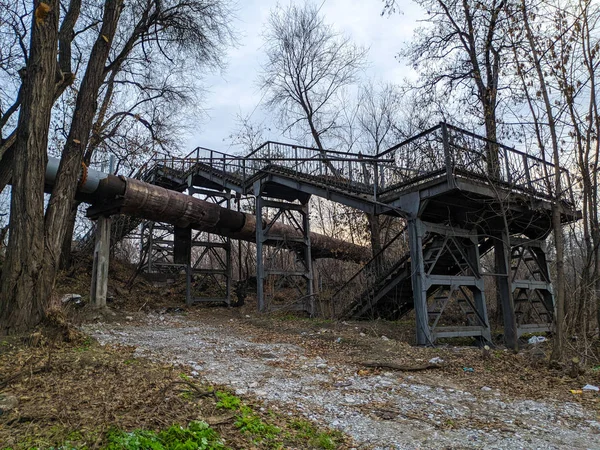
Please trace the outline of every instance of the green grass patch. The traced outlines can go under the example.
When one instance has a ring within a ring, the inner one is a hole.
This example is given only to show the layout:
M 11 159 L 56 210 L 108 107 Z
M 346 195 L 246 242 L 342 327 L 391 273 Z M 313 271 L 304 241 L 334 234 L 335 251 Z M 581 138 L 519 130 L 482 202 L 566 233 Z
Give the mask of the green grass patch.
M 300 419 L 293 419 L 290 423 L 291 428 L 297 431 L 296 440 L 304 440 L 312 447 L 328 450 L 335 450 L 343 440 L 343 436 L 341 432 L 332 430 L 324 431 L 319 430 L 315 425 L 308 421 Z
M 282 444 L 276 443 L 277 439 L 281 432 L 280 428 L 264 421 L 250 406 L 244 404 L 239 397 L 225 391 L 217 391 L 216 395 L 219 400 L 216 405 L 217 408 L 229 410 L 237 412 L 235 423 L 235 427 L 239 429 L 242 433 L 250 435 L 254 443 L 262 443 L 273 448 L 280 448 Z
M 297 448 L 313 448 L 331 450 L 338 448 L 344 441 L 343 433 L 338 431 L 318 429 L 311 421 L 280 416 L 271 411 L 267 412 L 268 421 L 246 404 L 238 397 L 226 391 L 217 391 L 216 395 L 219 400 L 216 405 L 219 408 L 236 412 L 235 427 L 241 432 L 249 436 L 254 444 L 259 444 L 263 447 L 272 448 L 287 448 L 291 446 Z
M 274 442 L 281 432 L 280 428 L 274 425 L 267 423 L 248 406 L 242 406 L 240 409 L 240 414 L 236 420 L 235 425 L 241 432 L 250 434 L 253 438 L 259 442 L 263 441 Z
M 241 405 L 241 400 L 240 398 L 225 391 L 217 391 L 215 394 L 219 400 L 216 404 L 216 408 L 226 409 L 234 411 L 240 409 Z
M 198 421 L 192 421 L 186 428 L 176 425 L 174 425 L 163 431 L 157 432 L 142 430 L 135 430 L 131 432 L 126 432 L 118 430 L 110 432 L 108 436 L 108 444 L 104 450 L 227 450 L 228 448 L 223 443 L 217 432 L 204 422 Z

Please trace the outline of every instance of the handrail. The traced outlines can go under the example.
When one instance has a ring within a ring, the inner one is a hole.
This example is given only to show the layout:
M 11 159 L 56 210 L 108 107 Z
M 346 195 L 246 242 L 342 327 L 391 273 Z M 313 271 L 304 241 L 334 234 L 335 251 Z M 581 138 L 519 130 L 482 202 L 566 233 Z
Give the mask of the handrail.
M 344 285 L 337 290 L 331 297 L 332 299 L 336 298 L 338 294 L 344 290 L 348 285 L 362 273 L 367 270 L 370 265 L 375 263 L 392 244 L 401 236 L 406 232 L 407 226 L 405 225 L 393 238 L 384 245 L 378 253 L 374 256 L 357 271 L 356 271 L 352 277 L 345 281 Z
M 350 187 L 359 182 L 373 193 L 373 200 L 377 201 L 379 195 L 401 190 L 417 183 L 436 178 L 445 173 L 450 183 L 458 176 L 472 176 L 478 179 L 484 178 L 491 183 L 501 182 L 534 196 L 551 199 L 565 199 L 574 204 L 574 197 L 569 181 L 569 171 L 565 168 L 558 166 L 558 176 L 564 179 L 564 191 L 557 194 L 553 193 L 556 164 L 463 129 L 442 122 L 375 155 L 333 150 L 321 150 L 317 148 L 274 141 L 268 141 L 245 155 L 233 155 L 203 147 L 197 147 L 184 157 L 167 158 L 153 161 L 155 165 L 161 165 L 186 173 L 194 170 L 195 164 L 202 163 L 213 166 L 224 173 L 230 173 L 245 183 L 270 166 L 278 166 L 311 176 L 335 176 Z M 498 160 L 488 160 L 487 146 L 491 143 L 498 149 Z M 146 169 L 147 163 L 138 172 L 138 176 Z M 330 179 L 335 185 L 341 183 Z M 146 172 L 153 170 L 152 166 Z
M 483 136 L 477 134 L 470 131 L 459 128 L 450 124 L 445 124 L 448 128 L 460 133 L 486 142 L 520 155 L 525 156 L 530 159 L 536 160 L 538 162 L 554 166 L 555 165 L 553 161 L 548 161 L 535 156 L 524 152 L 496 141 L 491 140 Z M 567 170 L 564 168 L 559 168 L 562 170 Z
M 314 151 L 320 153 L 331 153 L 335 154 L 346 155 L 359 156 L 364 158 L 377 159 L 377 155 L 372 155 L 364 154 L 360 152 L 345 152 L 337 150 L 324 149 L 322 150 L 317 148 L 287 143 L 284 143 L 276 141 L 266 141 L 257 148 L 253 150 L 244 157 L 248 158 L 257 152 L 270 145 L 278 145 L 290 147 L 300 149 Z
M 378 158 L 394 151 L 412 142 L 437 130 L 441 128 L 441 124 L 439 124 L 426 130 L 401 142 L 401 143 L 395 145 L 375 155 L 375 158 Z

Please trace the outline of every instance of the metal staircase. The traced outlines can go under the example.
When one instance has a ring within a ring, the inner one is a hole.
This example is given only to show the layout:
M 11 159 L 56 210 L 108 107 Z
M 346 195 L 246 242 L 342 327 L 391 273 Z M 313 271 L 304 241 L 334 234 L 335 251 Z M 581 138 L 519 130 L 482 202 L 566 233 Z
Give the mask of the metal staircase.
M 447 283 L 433 286 L 427 291 L 427 307 L 428 325 L 432 333 L 438 337 L 455 335 L 460 331 L 448 329 L 449 325 L 459 325 L 480 330 L 484 336 L 488 336 L 489 328 L 486 315 L 482 313 L 481 306 L 468 286 L 461 286 L 458 277 L 480 277 L 479 267 L 469 255 L 472 251 L 473 242 L 465 238 L 451 237 L 432 233 L 425 238 L 423 248 L 423 263 L 426 274 L 447 277 L 456 277 L 454 281 L 449 278 Z M 341 302 L 350 300 L 341 315 L 346 319 L 368 319 L 383 318 L 389 320 L 398 320 L 414 308 L 414 295 L 411 284 L 412 270 L 410 252 L 407 252 L 378 271 L 375 267 L 382 265 L 376 261 L 389 261 L 388 253 L 393 243 L 401 237 L 405 237 L 405 228 L 383 248 L 381 252 L 364 266 L 339 290 L 332 297 L 333 302 Z M 477 244 L 479 254 L 483 255 L 492 248 L 491 239 L 486 239 Z M 363 290 L 357 290 L 357 284 L 366 286 Z M 462 331 L 470 334 L 473 329 Z

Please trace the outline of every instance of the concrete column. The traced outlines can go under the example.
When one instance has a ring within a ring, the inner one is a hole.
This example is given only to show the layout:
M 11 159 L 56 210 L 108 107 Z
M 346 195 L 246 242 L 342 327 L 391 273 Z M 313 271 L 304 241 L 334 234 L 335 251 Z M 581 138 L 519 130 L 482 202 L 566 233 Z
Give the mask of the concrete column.
M 96 238 L 94 252 L 90 297 L 92 306 L 96 308 L 104 308 L 106 303 L 108 284 L 108 272 L 109 266 L 111 217 L 98 217 L 96 225 Z

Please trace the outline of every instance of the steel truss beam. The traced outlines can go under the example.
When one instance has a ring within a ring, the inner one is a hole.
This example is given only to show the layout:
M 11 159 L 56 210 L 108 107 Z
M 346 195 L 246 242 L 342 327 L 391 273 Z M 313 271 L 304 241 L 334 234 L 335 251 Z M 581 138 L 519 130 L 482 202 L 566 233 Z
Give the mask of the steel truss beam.
M 184 274 L 186 278 L 186 304 L 190 305 L 199 302 L 223 302 L 230 306 L 231 300 L 232 269 L 231 256 L 231 242 L 229 238 L 200 231 L 193 230 L 189 227 L 184 228 L 156 222 L 146 221 L 141 224 L 141 254 L 140 259 L 143 263 L 142 268 L 147 273 L 170 275 L 174 276 Z M 232 196 L 228 193 L 191 187 L 187 189 L 190 195 L 202 195 L 206 199 L 229 209 Z
M 553 331 L 554 309 L 554 297 L 544 243 L 538 240 L 531 240 L 520 238 L 511 238 L 511 279 L 518 336 L 528 333 Z
M 307 312 L 312 316 L 315 310 L 313 287 L 313 270 L 312 265 L 308 197 L 302 202 L 288 202 L 264 198 L 263 186 L 259 180 L 254 185 L 257 217 L 270 217 L 269 223 L 265 222 L 256 225 L 257 277 L 257 295 L 258 311 L 263 312 L 276 309 L 299 309 Z M 285 224 L 294 227 L 298 233 L 297 237 L 284 236 L 277 234 L 277 224 Z M 282 305 L 277 305 L 276 291 L 284 292 L 288 295 L 295 290 L 298 296 Z M 265 247 L 267 243 L 274 247 L 267 253 Z M 290 260 L 289 249 L 295 250 Z M 272 220 L 268 213 L 274 214 Z M 291 289 L 280 291 L 286 287 Z M 293 243 L 293 249 L 289 246 Z
M 141 245 L 140 261 L 142 261 L 142 269 L 147 273 L 174 274 L 181 272 L 182 268 L 180 264 L 176 264 L 174 258 L 174 225 L 166 224 L 148 221 L 144 221 L 141 225 L 141 231 L 140 235 Z
M 187 267 L 187 288 L 186 303 L 190 304 L 198 302 L 225 302 L 228 306 L 231 304 L 232 270 L 231 239 L 223 236 L 199 231 L 193 231 L 189 227 L 191 239 L 190 254 L 190 261 Z M 188 191 L 190 195 L 199 195 L 204 197 L 203 199 L 217 204 L 222 207 L 231 208 L 232 193 L 217 191 L 202 188 L 190 187 Z M 208 286 L 208 290 L 202 288 Z
M 418 345 L 431 345 L 439 338 L 472 336 L 484 342 L 491 342 L 491 335 L 484 295 L 484 283 L 481 273 L 478 236 L 476 232 L 453 227 L 429 223 L 415 218 L 408 221 L 414 303 L 415 307 Z M 449 324 L 444 322 L 444 315 L 449 316 L 451 311 L 454 321 L 457 315 L 462 317 L 458 324 Z

